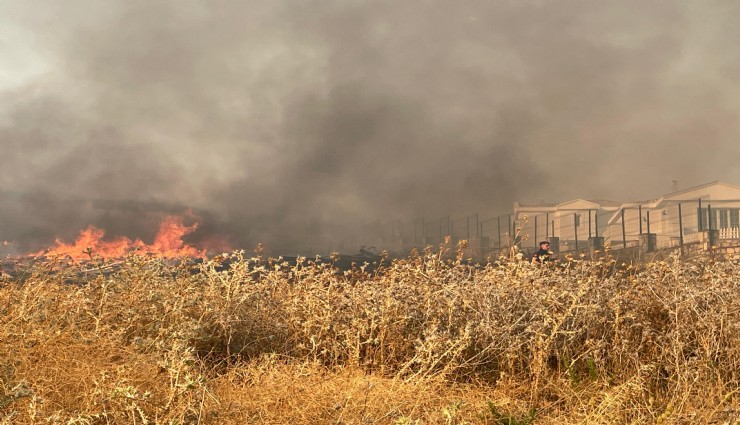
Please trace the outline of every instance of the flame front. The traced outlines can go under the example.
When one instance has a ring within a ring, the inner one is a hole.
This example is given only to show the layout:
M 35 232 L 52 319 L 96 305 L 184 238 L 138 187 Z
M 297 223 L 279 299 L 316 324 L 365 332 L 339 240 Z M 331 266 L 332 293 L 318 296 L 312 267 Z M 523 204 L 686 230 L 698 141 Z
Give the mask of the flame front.
M 200 250 L 183 242 L 182 238 L 186 235 L 196 230 L 198 226 L 198 222 L 189 227 L 185 225 L 182 217 L 176 216 L 168 216 L 160 223 L 160 227 L 152 245 L 145 245 L 140 248 L 141 251 L 158 255 L 168 258 L 185 257 L 205 257 L 205 250 Z
M 67 257 L 76 260 L 90 259 L 95 256 L 106 258 L 120 258 L 132 253 L 146 255 L 146 254 L 169 258 L 195 257 L 202 258 L 206 256 L 206 249 L 201 250 L 184 242 L 182 238 L 196 230 L 199 222 L 189 226 L 185 225 L 183 217 L 177 216 L 168 216 L 160 224 L 159 230 L 152 244 L 147 244 L 138 239 L 133 241 L 122 236 L 111 241 L 104 241 L 105 230 L 90 226 L 82 231 L 73 244 L 68 244 L 58 238 L 54 247 L 32 254 L 36 256 L 59 257 Z

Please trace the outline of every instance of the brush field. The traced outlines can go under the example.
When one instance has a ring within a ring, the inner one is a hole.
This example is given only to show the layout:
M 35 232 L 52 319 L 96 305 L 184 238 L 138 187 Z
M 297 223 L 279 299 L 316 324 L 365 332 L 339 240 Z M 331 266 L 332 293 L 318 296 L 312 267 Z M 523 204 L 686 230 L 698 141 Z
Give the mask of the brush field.
M 0 424 L 511 424 L 730 424 L 740 421 L 740 264 L 709 259 L 671 259 L 632 267 L 608 259 L 597 261 L 570 260 L 550 267 L 538 267 L 516 259 L 502 259 L 480 267 L 427 250 L 379 267 L 342 272 L 304 259 L 295 264 L 232 253 L 206 262 L 171 265 L 160 259 L 133 255 L 114 267 L 101 262 L 75 266 L 51 261 L 21 268 L 0 280 Z

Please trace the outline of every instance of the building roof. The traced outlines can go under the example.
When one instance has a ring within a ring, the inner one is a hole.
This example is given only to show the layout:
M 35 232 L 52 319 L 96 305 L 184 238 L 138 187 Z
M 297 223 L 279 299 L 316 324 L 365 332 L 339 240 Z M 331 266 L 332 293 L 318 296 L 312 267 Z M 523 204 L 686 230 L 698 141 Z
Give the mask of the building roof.
M 536 203 L 531 203 L 517 202 L 514 207 L 531 208 L 541 207 L 546 208 L 551 208 L 557 206 L 557 204 L 553 203 L 544 203 L 540 202 Z
M 609 221 L 610 223 L 619 219 L 621 209 L 634 209 L 640 207 L 647 209 L 662 208 L 666 202 L 688 201 L 686 199 L 680 199 L 681 195 L 689 194 L 691 192 L 715 186 L 722 186 L 738 191 L 738 199 L 735 200 L 740 202 L 740 186 L 722 181 L 714 181 L 690 187 L 677 191 L 669 193 L 658 198 L 634 201 L 618 201 L 598 199 L 575 199 L 560 203 L 514 203 L 514 213 L 569 211 L 579 210 L 596 209 L 615 211 Z
M 536 203 L 518 202 L 514 202 L 514 209 L 540 210 L 541 211 L 551 211 L 563 208 L 568 209 L 567 207 L 580 204 L 582 206 L 574 209 L 592 209 L 620 207 L 625 202 L 609 200 L 588 200 L 579 198 L 559 203 L 546 203 L 540 202 Z
M 567 210 L 568 209 L 575 209 L 579 210 L 586 209 L 599 209 L 600 205 L 591 201 L 586 200 L 582 199 L 575 199 L 557 205 L 557 209 Z
M 690 187 L 666 194 L 660 198 L 674 197 L 678 195 L 686 193 L 700 189 L 710 187 L 716 185 L 722 185 L 730 187 L 736 189 L 740 191 L 740 186 L 722 181 L 718 180 Z
M 617 207 L 623 204 L 623 202 L 621 201 L 606 200 L 600 199 L 596 199 L 598 200 L 588 200 L 593 203 L 598 204 L 603 207 Z

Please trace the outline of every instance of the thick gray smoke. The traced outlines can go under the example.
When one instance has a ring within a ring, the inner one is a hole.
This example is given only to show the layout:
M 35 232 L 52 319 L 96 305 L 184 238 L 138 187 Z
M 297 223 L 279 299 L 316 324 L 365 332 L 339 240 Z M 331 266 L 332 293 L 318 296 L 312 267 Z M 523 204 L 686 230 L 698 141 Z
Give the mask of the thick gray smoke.
M 69 239 L 86 224 L 105 225 L 111 233 L 145 237 L 157 221 L 147 211 L 175 211 L 187 205 L 206 215 L 206 231 L 226 233 L 235 245 L 249 247 L 260 241 L 277 251 L 324 249 L 327 244 L 353 239 L 352 231 L 371 221 L 476 213 L 493 215 L 508 212 L 514 200 L 565 200 L 574 198 L 633 199 L 669 192 L 674 178 L 683 186 L 719 179 L 739 183 L 740 53 L 740 2 L 412 1 L 200 1 L 0 0 L 1 59 L 0 154 L 0 239 L 40 243 L 61 236 Z

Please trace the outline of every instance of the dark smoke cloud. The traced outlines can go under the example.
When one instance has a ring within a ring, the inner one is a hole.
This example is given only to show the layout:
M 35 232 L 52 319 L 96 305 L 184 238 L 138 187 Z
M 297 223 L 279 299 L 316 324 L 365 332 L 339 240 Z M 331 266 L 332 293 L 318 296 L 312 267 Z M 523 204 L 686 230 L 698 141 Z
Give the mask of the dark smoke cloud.
M 0 6 L 3 22 L 28 35 L 24 40 L 13 39 L 13 49 L 32 51 L 44 61 L 44 73 L 3 90 L 0 108 L 2 239 L 43 241 L 57 235 L 68 237 L 89 223 L 105 224 L 114 231 L 144 238 L 157 221 L 142 211 L 170 211 L 187 205 L 208 215 L 208 232 L 226 232 L 237 245 L 248 247 L 261 240 L 277 251 L 321 249 L 355 240 L 350 235 L 366 222 L 472 213 L 495 214 L 507 212 L 515 200 L 591 198 L 642 199 L 668 192 L 673 178 L 687 185 L 718 179 L 740 183 L 738 138 L 740 53 L 734 46 L 740 37 L 740 3 L 651 2 L 367 1 L 114 1 L 73 0 L 58 2 L 7 0 Z M 137 208 L 96 208 L 100 200 L 129 202 Z

